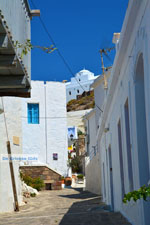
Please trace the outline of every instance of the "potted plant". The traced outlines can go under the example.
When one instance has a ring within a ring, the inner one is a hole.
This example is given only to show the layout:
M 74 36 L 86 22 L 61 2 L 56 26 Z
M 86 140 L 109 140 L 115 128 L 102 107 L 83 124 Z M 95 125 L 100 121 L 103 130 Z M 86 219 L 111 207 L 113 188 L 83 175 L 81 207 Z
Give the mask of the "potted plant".
M 64 184 L 65 183 L 65 179 L 64 176 L 61 176 L 61 183 Z
M 66 177 L 65 180 L 65 185 L 67 186 L 71 186 L 72 182 L 72 178 L 70 177 Z
M 84 179 L 84 175 L 82 174 L 78 174 L 77 176 L 78 182 L 82 182 L 83 184 Z

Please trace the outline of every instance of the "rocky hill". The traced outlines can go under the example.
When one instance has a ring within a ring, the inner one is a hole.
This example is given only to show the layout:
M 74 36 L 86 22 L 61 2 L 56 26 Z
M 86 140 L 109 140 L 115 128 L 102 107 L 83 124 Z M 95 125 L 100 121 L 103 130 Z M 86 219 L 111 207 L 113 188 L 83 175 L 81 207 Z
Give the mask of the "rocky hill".
M 94 108 L 95 104 L 94 99 L 94 91 L 89 91 L 91 92 L 85 92 L 80 96 L 78 96 L 78 99 L 74 99 L 68 102 L 67 107 L 67 112 L 72 111 L 86 110 L 87 109 Z

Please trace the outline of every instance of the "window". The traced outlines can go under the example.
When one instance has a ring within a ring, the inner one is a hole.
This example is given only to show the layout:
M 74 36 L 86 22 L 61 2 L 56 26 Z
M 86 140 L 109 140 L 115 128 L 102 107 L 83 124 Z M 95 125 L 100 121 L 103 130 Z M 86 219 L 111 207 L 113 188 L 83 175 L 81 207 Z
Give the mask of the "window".
M 103 185 L 103 193 L 105 199 L 106 197 L 106 189 L 105 176 L 105 166 L 103 161 L 103 182 L 104 180 Z
M 123 158 L 122 143 L 122 136 L 121 127 L 121 123 L 119 119 L 118 126 L 118 138 L 119 152 L 120 169 L 121 182 L 122 196 L 123 199 L 125 192 L 124 179 L 124 175 L 123 162 Z
M 81 81 L 80 78 L 79 81 Z
M 132 161 L 131 143 L 130 138 L 130 128 L 129 113 L 128 99 L 127 98 L 125 105 L 124 105 L 125 121 L 126 135 L 126 139 L 127 153 L 128 167 L 128 171 L 129 181 L 130 191 L 133 191 L 133 176 Z
M 69 95 L 71 95 L 71 91 L 69 91 Z
M 34 104 L 28 103 L 28 124 L 39 124 L 39 104 Z
M 77 93 L 79 93 L 79 90 L 77 90 Z
M 53 160 L 58 160 L 58 154 L 57 153 L 53 153 Z

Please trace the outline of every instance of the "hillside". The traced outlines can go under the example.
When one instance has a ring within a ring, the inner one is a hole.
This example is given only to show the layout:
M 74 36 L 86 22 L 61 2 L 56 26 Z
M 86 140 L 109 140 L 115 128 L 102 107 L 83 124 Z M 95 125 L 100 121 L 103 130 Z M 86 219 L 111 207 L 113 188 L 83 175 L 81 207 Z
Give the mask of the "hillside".
M 87 109 L 94 108 L 95 104 L 94 99 L 94 91 L 92 91 L 85 93 L 81 96 L 78 96 L 78 99 L 74 99 L 68 102 L 67 107 L 67 112 L 72 111 L 85 110 Z

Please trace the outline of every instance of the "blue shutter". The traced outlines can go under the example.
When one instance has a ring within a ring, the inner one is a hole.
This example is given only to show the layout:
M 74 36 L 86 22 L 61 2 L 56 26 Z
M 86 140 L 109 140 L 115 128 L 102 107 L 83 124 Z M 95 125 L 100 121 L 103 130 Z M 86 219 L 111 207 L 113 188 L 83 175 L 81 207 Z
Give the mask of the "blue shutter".
M 33 114 L 33 119 L 34 123 L 33 121 L 34 124 L 39 124 L 39 105 L 38 104 L 34 104 L 33 109 L 34 113 Z
M 28 123 L 31 124 L 39 124 L 39 104 L 34 104 L 28 103 Z
M 28 104 L 28 123 L 31 124 L 32 122 L 32 109 L 31 104 Z

